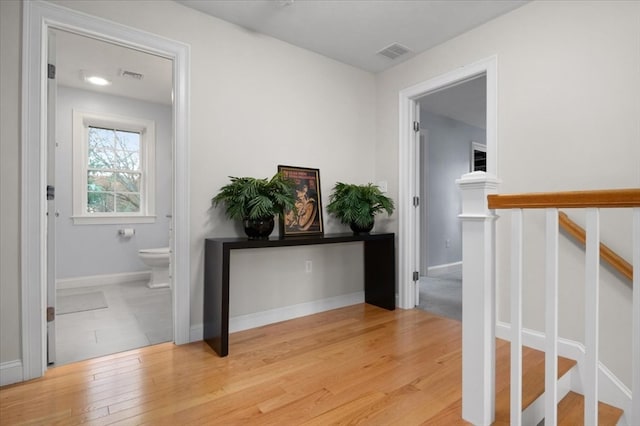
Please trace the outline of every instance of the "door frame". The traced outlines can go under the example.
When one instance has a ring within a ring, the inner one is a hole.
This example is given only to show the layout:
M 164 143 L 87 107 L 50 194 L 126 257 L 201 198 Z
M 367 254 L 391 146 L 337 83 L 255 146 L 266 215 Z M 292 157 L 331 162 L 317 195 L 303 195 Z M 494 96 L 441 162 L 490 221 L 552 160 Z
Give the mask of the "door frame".
M 174 169 L 173 202 L 174 237 L 171 244 L 173 276 L 174 341 L 177 345 L 190 342 L 190 243 L 189 220 L 189 84 L 190 46 L 185 44 L 100 18 L 41 1 L 25 0 L 23 4 L 23 21 L 21 159 L 22 172 L 21 177 L 21 320 L 23 380 L 41 377 L 46 370 L 46 275 L 47 271 L 46 250 L 46 174 L 47 148 L 46 143 L 47 113 L 46 100 L 47 36 L 49 28 L 56 28 L 99 39 L 167 58 L 173 61 L 173 87 L 174 95 L 173 118 L 173 165 Z
M 419 195 L 416 182 L 419 171 L 416 167 L 415 151 L 413 147 L 414 136 L 413 121 L 420 121 L 416 114 L 417 99 L 482 75 L 486 75 L 487 94 L 486 117 L 487 172 L 498 177 L 497 158 L 497 56 L 494 56 L 472 63 L 402 90 L 399 93 L 399 185 L 398 208 L 399 226 L 398 249 L 398 307 L 409 310 L 415 306 L 415 285 L 412 279 L 413 271 L 419 270 L 420 265 L 416 263 L 419 247 L 416 243 L 419 219 L 417 210 L 413 206 L 413 197 Z

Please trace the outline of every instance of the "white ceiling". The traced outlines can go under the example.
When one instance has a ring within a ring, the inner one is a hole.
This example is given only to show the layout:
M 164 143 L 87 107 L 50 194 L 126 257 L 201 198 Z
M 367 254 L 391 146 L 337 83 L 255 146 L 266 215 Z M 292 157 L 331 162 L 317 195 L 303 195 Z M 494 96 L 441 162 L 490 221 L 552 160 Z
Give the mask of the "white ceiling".
M 438 115 L 451 118 L 482 129 L 486 129 L 486 77 L 482 76 L 428 95 L 419 99 L 420 109 Z
M 521 6 L 527 2 L 519 0 L 469 0 L 443 1 L 421 0 L 231 0 L 176 0 L 180 3 L 220 18 L 371 72 L 379 72 L 502 14 Z M 102 41 L 55 29 L 56 36 L 57 76 L 59 85 L 74 87 L 164 104 L 171 104 L 172 64 L 170 60 Z M 485 86 L 481 78 L 428 96 L 420 101 L 422 109 L 483 128 L 485 121 Z M 411 49 L 411 53 L 392 60 L 375 53 L 393 43 L 399 43 Z M 82 70 L 101 74 L 113 82 L 110 86 L 98 87 L 83 81 Z M 125 78 L 119 74 L 122 69 L 145 75 L 141 81 Z
M 257 32 L 265 34 L 365 70 L 376 73 L 396 65 L 413 56 L 525 4 L 525 0 L 322 0 L 175 0 L 184 5 Z M 398 43 L 409 48 L 412 52 L 392 60 L 376 53 L 394 43 Z
M 60 30 L 53 30 L 56 41 L 56 77 L 59 85 L 82 89 L 169 105 L 172 104 L 172 61 L 168 59 L 83 36 Z M 96 86 L 84 81 L 83 72 L 95 73 L 111 81 L 111 86 Z M 143 74 L 143 79 L 137 80 L 120 76 L 121 69 Z

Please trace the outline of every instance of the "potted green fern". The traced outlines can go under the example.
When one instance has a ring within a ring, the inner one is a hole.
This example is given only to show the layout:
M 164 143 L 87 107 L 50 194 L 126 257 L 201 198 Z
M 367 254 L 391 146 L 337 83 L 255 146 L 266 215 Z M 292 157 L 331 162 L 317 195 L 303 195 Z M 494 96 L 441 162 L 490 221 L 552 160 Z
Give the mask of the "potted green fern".
M 217 195 L 211 199 L 213 207 L 224 204 L 226 208 L 226 214 L 228 218 L 243 221 L 245 232 L 250 239 L 267 239 L 273 230 L 275 222 L 273 217 L 284 214 L 286 210 L 294 209 L 295 199 L 293 188 L 294 182 L 281 173 L 277 173 L 270 179 L 261 179 L 250 177 L 236 177 L 230 176 L 231 183 L 222 187 Z
M 393 200 L 382 193 L 378 186 L 371 184 L 361 185 L 349 184 L 338 182 L 334 187 L 330 196 L 330 202 L 327 207 L 327 211 L 335 216 L 344 224 L 349 224 L 354 233 L 366 233 L 370 232 L 374 225 L 374 216 L 379 213 L 385 211 L 390 216 L 395 209 Z

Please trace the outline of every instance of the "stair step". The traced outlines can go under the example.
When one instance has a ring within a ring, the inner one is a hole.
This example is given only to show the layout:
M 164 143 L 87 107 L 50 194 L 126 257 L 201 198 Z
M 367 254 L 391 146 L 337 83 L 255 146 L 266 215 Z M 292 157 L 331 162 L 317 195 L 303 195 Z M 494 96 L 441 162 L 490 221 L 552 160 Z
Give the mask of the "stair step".
M 497 338 L 496 347 L 496 413 L 494 425 L 508 425 L 510 421 L 510 343 Z M 544 393 L 544 367 L 545 361 L 543 352 L 524 346 L 522 358 L 523 362 L 522 393 L 522 399 L 523 411 Z M 576 363 L 576 361 L 561 357 L 558 357 L 558 379 L 567 373 Z
M 584 424 L 584 396 L 571 391 L 560 401 L 558 408 L 558 424 L 575 425 L 580 425 Z M 601 426 L 615 426 L 623 414 L 622 410 L 607 404 L 599 402 L 598 415 L 598 424 Z

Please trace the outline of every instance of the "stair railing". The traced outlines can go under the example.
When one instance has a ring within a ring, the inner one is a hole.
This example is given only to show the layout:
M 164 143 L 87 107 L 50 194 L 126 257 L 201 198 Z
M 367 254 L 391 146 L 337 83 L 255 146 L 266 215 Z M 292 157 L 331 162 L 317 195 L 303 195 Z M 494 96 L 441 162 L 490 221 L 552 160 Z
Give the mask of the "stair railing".
M 463 232 L 463 418 L 475 424 L 489 425 L 494 421 L 495 411 L 495 219 L 494 209 L 511 209 L 511 279 L 511 425 L 518 426 L 522 424 L 522 301 L 523 261 L 523 210 L 528 209 L 546 209 L 545 277 L 545 425 L 556 425 L 558 394 L 557 384 L 558 332 L 558 266 L 559 208 L 586 208 L 585 301 L 585 424 L 596 425 L 598 421 L 598 344 L 600 236 L 599 213 L 602 208 L 633 208 L 633 297 L 632 390 L 633 400 L 631 413 L 626 413 L 632 424 L 640 424 L 640 296 L 640 189 L 505 195 L 496 195 L 498 179 L 482 172 L 473 172 L 456 181 L 462 190 L 463 210 L 461 216 Z
M 609 247 L 603 243 L 600 243 L 600 253 L 601 259 L 607 263 L 621 275 L 631 281 L 633 280 L 633 266 Z M 569 218 L 569 217 L 565 212 L 559 211 L 559 224 L 561 228 L 584 246 L 586 243 L 586 232 L 582 227 Z

